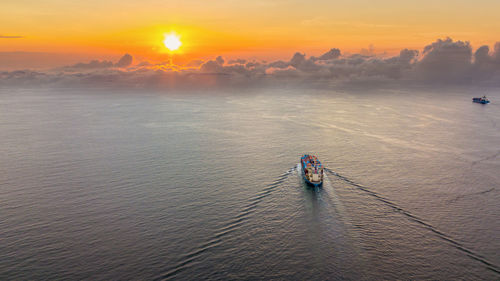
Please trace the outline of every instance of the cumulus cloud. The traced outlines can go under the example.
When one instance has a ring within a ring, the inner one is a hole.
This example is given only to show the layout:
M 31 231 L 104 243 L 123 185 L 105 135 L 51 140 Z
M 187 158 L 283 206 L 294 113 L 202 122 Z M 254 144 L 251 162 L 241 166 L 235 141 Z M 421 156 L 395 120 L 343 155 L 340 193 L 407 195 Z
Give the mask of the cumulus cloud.
M 469 42 L 453 40 L 449 38 L 437 40 L 426 46 L 422 51 L 406 49 L 391 57 L 364 53 L 343 55 L 341 50 L 334 48 L 316 57 L 297 52 L 288 59 L 268 62 L 239 59 L 226 60 L 221 56 L 208 60 L 196 60 L 182 66 L 167 63 L 153 64 L 145 62 L 133 65 L 133 57 L 127 53 L 117 62 L 95 60 L 88 63 L 80 63 L 50 72 L 16 71 L 0 73 L 0 81 L 4 85 L 27 85 L 68 86 L 137 87 L 154 87 L 172 89 L 217 87 L 265 87 L 272 86 L 281 87 L 285 85 L 297 87 L 330 87 L 338 85 L 385 85 L 409 83 L 436 84 L 479 83 L 500 86 L 500 43 L 495 44 L 492 51 L 489 46 L 480 46 L 474 51 Z
M 130 66 L 132 64 L 133 58 L 130 54 L 125 54 L 125 55 L 121 57 L 119 61 L 113 66 L 118 67 L 122 68 Z
M 73 70 L 73 71 L 84 70 L 91 70 L 109 68 L 113 66 L 113 62 L 105 60 L 102 61 L 98 60 L 93 60 L 88 63 L 79 63 L 72 65 L 63 67 L 62 69 L 70 71 Z
M 419 74 L 425 79 L 435 80 L 440 81 L 445 80 L 449 81 L 450 80 L 463 79 L 469 76 L 472 64 L 472 48 L 468 42 L 454 41 L 450 38 L 444 39 L 445 40 L 440 39 L 425 47 L 423 51 L 423 58 L 419 61 L 417 69 Z
M 220 56 L 216 58 L 218 59 L 212 60 L 210 60 L 206 62 L 201 65 L 200 70 L 205 73 L 223 73 L 224 71 L 223 63 L 224 61 Z
M 330 49 L 330 50 L 319 57 L 318 56 L 318 60 L 330 60 L 339 58 L 341 56 L 341 52 L 340 50 L 336 48 L 335 48 Z
M 471 72 L 475 74 L 478 77 L 484 79 L 488 78 L 491 79 L 496 77 L 500 77 L 500 43 L 497 43 L 494 47 L 493 53 L 491 52 L 488 46 L 482 46 L 475 51 L 474 56 L 474 63 L 473 68 Z
M 223 65 L 225 61 L 222 56 L 218 56 L 215 61 L 219 64 L 222 65 Z
M 87 63 L 79 63 L 72 65 L 66 66 L 59 69 L 67 71 L 84 71 L 104 69 L 115 67 L 120 68 L 125 68 L 131 65 L 133 61 L 133 57 L 129 54 L 124 54 L 115 64 L 111 61 L 103 60 L 102 61 L 98 60 L 93 60 Z

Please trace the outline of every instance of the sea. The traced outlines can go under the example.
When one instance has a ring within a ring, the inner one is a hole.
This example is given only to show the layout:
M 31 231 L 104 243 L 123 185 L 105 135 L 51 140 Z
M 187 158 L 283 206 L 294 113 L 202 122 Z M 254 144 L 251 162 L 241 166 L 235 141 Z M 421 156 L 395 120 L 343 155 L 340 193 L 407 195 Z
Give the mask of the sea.
M 270 89 L 210 91 L 62 89 L 0 89 L 0 280 L 500 280 L 500 90 L 432 88 L 423 89 Z M 307 187 L 301 177 L 299 159 L 305 153 L 316 155 L 327 168 L 322 188 Z M 472 104 L 472 97 L 484 94 L 490 98 L 491 105 Z

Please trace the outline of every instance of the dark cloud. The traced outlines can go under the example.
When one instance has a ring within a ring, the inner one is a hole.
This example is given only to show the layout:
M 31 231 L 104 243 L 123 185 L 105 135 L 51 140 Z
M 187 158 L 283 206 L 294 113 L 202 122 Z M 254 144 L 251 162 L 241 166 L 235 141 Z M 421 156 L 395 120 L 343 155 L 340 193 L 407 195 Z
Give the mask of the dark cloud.
M 284 69 L 289 67 L 290 65 L 290 63 L 289 62 L 285 62 L 285 61 L 280 60 L 278 61 L 272 62 L 267 65 L 272 68 Z
M 115 64 L 111 61 L 103 60 L 102 61 L 98 60 L 93 60 L 87 63 L 78 63 L 73 65 L 65 66 L 58 69 L 66 71 L 86 71 L 101 70 L 115 67 L 120 68 L 126 68 L 132 65 L 133 57 L 129 54 L 124 54 Z M 144 66 L 146 65 L 141 65 Z
M 227 61 L 221 56 L 206 61 L 196 60 L 182 66 L 174 66 L 168 63 L 158 64 L 142 63 L 132 66 L 133 58 L 127 53 L 117 62 L 95 60 L 88 63 L 80 63 L 50 72 L 38 72 L 28 71 L 0 73 L 0 82 L 4 85 L 32 85 L 63 86 L 68 87 L 72 86 L 133 87 L 153 87 L 173 89 L 219 87 L 265 87 L 272 86 L 281 87 L 285 86 L 302 87 L 329 87 L 341 85 L 360 85 L 376 87 L 394 84 L 400 85 L 406 83 L 434 84 L 438 83 L 454 85 L 468 83 L 479 83 L 483 85 L 500 85 L 500 43 L 495 44 L 492 51 L 488 46 L 480 46 L 474 51 L 468 42 L 458 41 L 448 38 L 437 40 L 424 48 L 422 52 L 416 50 L 404 49 L 398 54 L 391 57 L 369 54 L 357 54 L 343 55 L 339 49 L 333 48 L 318 57 L 311 56 L 298 52 L 289 59 L 269 62 L 260 61 L 234 60 Z
M 321 69 L 321 65 L 320 65 L 316 63 L 314 58 L 307 59 L 305 54 L 303 54 L 298 52 L 294 54 L 289 63 L 291 66 L 300 71 L 307 72 L 305 73 L 311 72 L 315 72 Z
M 318 60 L 330 60 L 339 58 L 341 56 L 341 52 L 340 50 L 336 48 L 335 48 L 330 49 L 330 50 L 319 57 Z
M 221 65 L 223 65 L 225 61 L 222 56 L 218 56 L 216 59 L 216 62 Z
M 407 64 L 413 63 L 416 60 L 419 53 L 417 50 L 404 49 L 400 51 L 399 60 Z
M 143 67 L 152 66 L 153 64 L 148 61 L 143 61 L 138 64 L 136 65 L 139 67 Z
M 103 69 L 113 67 L 113 62 L 104 60 L 103 61 L 97 60 L 93 60 L 88 63 L 79 63 L 72 65 L 63 67 L 62 69 L 70 71 L 73 70 L 75 71 L 80 70 L 88 70 Z
M 228 64 L 245 64 L 246 62 L 246 60 L 244 59 L 232 59 L 234 60 L 230 60 L 229 59 Z
M 17 35 L 12 36 L 4 35 L 0 35 L 0 38 L 5 39 L 15 39 L 24 38 L 24 36 L 15 36 Z
M 496 63 L 500 63 L 500 42 L 497 42 L 495 45 L 493 57 L 493 59 Z
M 288 62 L 280 61 L 270 63 L 268 67 L 273 69 L 273 73 L 281 76 L 286 75 L 290 75 L 296 77 L 305 77 L 309 81 L 314 80 L 343 81 L 357 79 L 378 77 L 382 79 L 398 79 L 403 77 L 406 72 L 410 71 L 419 51 L 406 49 L 401 51 L 399 56 L 395 56 L 390 58 L 380 58 L 358 54 L 342 57 L 339 49 L 332 49 L 318 58 L 315 57 L 307 58 L 305 54 L 297 53 Z
M 500 79 L 500 43 L 497 43 L 494 47 L 493 52 L 490 52 L 489 46 L 482 46 L 475 51 L 474 56 L 474 62 L 471 71 L 472 79 L 478 81 L 478 80 L 495 79 Z
M 122 68 L 130 66 L 132 64 L 133 58 L 130 54 L 125 54 L 125 55 L 121 57 L 119 61 L 113 66 L 118 67 Z
M 472 62 L 472 48 L 468 42 L 458 41 L 454 41 L 450 38 L 443 39 L 445 40 L 440 39 L 425 47 L 423 51 L 423 57 L 418 63 L 417 71 L 420 76 L 425 79 L 440 81 L 446 80 L 447 81 L 461 79 L 467 79 L 470 73 Z
M 214 60 L 210 60 L 206 62 L 201 65 L 200 70 L 205 73 L 222 73 L 224 72 L 224 68 L 222 64 L 219 62 L 222 60 L 216 60 L 218 59 Z M 220 56 L 217 58 L 221 58 Z

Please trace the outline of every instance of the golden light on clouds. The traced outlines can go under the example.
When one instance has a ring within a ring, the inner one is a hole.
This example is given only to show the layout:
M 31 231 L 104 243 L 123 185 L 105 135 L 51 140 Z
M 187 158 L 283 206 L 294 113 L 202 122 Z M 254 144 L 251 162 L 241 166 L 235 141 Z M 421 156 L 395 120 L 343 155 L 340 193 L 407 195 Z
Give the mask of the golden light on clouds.
M 182 43 L 180 40 L 179 36 L 174 33 L 169 33 L 171 34 L 165 34 L 165 37 L 163 42 L 166 48 L 172 51 L 178 50 L 182 44 Z

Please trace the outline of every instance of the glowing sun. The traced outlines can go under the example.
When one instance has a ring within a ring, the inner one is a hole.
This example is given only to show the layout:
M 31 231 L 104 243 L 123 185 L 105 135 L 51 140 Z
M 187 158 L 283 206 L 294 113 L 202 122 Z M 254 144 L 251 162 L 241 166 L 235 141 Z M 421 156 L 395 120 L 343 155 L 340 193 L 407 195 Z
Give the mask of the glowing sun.
M 170 50 L 170 51 L 174 51 L 178 49 L 182 44 L 182 43 L 177 35 L 173 33 L 169 34 L 166 34 L 163 42 L 166 48 Z

